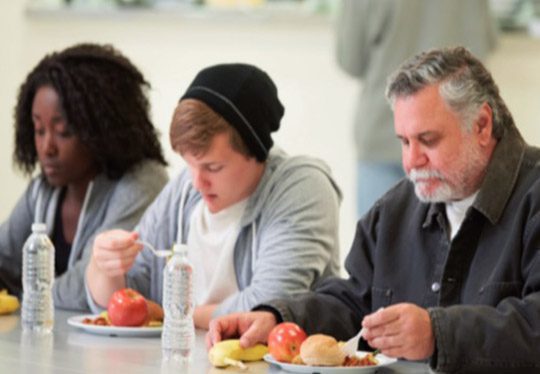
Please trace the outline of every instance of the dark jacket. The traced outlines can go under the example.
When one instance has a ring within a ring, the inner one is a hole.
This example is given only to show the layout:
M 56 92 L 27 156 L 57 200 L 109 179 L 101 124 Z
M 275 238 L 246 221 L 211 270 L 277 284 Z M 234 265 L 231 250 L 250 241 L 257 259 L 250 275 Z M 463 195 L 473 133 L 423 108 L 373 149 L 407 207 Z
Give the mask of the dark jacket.
M 416 198 L 412 184 L 405 179 L 386 194 L 358 224 L 354 242 L 345 264 L 350 277 L 346 280 L 335 278 L 327 280 L 317 290 L 293 301 L 280 300 L 268 304 L 280 312 L 282 319 L 296 321 L 310 333 L 324 332 L 343 340 L 357 332 L 365 315 L 382 307 L 401 302 L 410 302 L 429 309 L 436 341 L 436 353 L 430 360 L 431 369 L 446 372 L 540 372 L 540 164 L 540 149 L 527 146 L 516 129 L 512 129 L 501 139 L 496 147 L 480 190 L 461 227 L 454 239 L 450 242 L 444 204 L 424 204 Z

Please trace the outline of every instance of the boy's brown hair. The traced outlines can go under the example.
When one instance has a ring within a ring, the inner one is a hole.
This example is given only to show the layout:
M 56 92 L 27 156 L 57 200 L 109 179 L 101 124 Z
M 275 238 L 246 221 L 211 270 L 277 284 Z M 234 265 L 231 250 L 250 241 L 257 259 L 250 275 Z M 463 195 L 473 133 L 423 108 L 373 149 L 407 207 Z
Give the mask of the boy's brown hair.
M 179 102 L 174 112 L 170 128 L 170 142 L 173 149 L 180 154 L 190 153 L 197 157 L 204 154 L 209 150 L 211 142 L 216 135 L 224 133 L 228 133 L 231 146 L 234 150 L 249 158 L 254 157 L 244 142 L 236 129 L 232 126 L 222 117 L 207 105 L 201 101 L 193 99 L 184 99 Z

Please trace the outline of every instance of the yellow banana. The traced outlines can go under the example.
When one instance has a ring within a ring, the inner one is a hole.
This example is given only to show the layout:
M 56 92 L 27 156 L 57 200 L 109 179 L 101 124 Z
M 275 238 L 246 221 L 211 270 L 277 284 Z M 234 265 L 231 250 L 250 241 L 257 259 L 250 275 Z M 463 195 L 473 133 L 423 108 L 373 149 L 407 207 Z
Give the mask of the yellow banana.
M 0 315 L 3 315 L 12 313 L 18 309 L 19 307 L 19 302 L 17 298 L 17 297 L 8 294 L 6 290 L 1 290 L 0 293 Z
M 233 339 L 231 340 L 225 340 L 215 344 L 210 350 L 208 354 L 209 359 L 212 364 L 217 367 L 224 367 L 230 365 L 237 366 L 241 368 L 246 368 L 241 361 L 256 361 L 261 360 L 268 351 L 267 345 L 257 344 L 256 346 L 245 349 L 240 347 L 240 343 L 238 339 Z

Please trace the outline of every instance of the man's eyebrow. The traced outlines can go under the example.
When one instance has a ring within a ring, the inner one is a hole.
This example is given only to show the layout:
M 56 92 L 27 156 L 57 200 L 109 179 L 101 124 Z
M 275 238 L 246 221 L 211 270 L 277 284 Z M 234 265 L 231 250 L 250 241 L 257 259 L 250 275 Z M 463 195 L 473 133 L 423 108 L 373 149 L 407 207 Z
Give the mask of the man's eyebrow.
M 419 138 L 427 136 L 429 136 L 437 134 L 437 132 L 433 131 L 426 131 L 421 133 L 420 133 L 416 136 Z
M 421 138 L 427 136 L 437 135 L 438 133 L 437 131 L 429 130 L 427 131 L 426 131 L 414 134 L 410 136 L 406 136 L 398 134 L 396 134 L 396 137 L 400 139 L 407 138 Z

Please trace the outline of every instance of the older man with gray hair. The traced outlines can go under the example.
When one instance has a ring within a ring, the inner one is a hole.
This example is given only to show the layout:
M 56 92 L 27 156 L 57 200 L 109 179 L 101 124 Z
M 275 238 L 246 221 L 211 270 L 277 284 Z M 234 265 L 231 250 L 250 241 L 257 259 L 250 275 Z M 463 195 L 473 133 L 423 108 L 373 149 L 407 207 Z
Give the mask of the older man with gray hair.
M 447 372 L 540 372 L 540 220 L 540 149 L 529 146 L 524 142 L 490 74 L 478 59 L 465 49 L 458 47 L 424 52 L 405 62 L 389 80 L 387 95 L 394 112 L 395 131 L 402 144 L 402 161 L 407 177 L 387 193 L 358 224 L 355 239 L 346 262 L 349 279 L 331 278 L 320 285 L 317 290 L 291 300 L 276 300 L 256 308 L 256 312 L 233 315 L 212 321 L 208 337 L 209 345 L 228 336 L 241 335 L 241 343 L 246 346 L 265 339 L 272 326 L 281 321 L 295 321 L 311 333 L 319 332 L 332 335 L 339 339 L 348 339 L 363 326 L 365 330 L 360 348 L 378 348 L 386 355 L 411 360 L 428 360 L 432 370 Z

